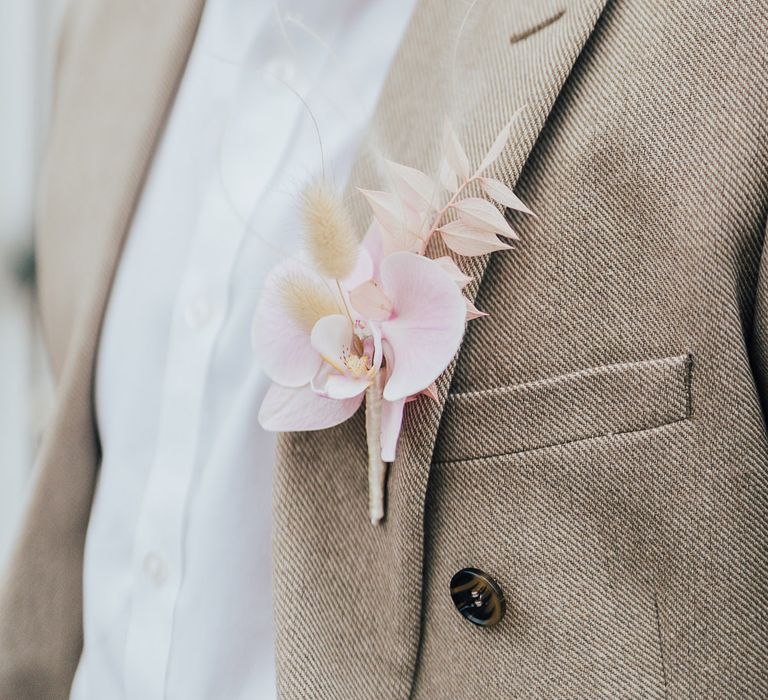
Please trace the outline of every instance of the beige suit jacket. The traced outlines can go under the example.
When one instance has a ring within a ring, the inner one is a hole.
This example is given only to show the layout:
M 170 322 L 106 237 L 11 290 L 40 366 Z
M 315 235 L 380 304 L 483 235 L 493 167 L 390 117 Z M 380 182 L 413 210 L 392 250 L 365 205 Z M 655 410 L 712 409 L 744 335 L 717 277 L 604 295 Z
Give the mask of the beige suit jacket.
M 764 410 L 768 377 L 768 261 L 760 267 L 768 200 L 765 39 L 768 15 L 766 0 L 479 0 L 464 24 L 454 62 L 454 44 L 468 2 L 421 0 L 387 81 L 370 136 L 391 159 L 426 169 L 434 166 L 442 119 L 451 114 L 476 159 L 518 106 L 529 105 L 521 128 L 499 172 L 541 216 L 514 220 L 522 239 L 511 252 L 460 262 L 478 281 L 469 289 L 491 318 L 472 322 L 456 362 L 439 382 L 440 402 L 415 402 L 408 410 L 397 461 L 389 472 L 387 520 L 378 528 L 367 526 L 364 430 L 360 416 L 331 431 L 286 436 L 281 443 L 275 495 L 275 571 L 279 686 L 283 697 L 361 700 L 471 698 L 768 698 L 767 564 L 768 458 Z M 66 698 L 81 647 L 83 544 L 100 454 L 92 401 L 93 366 L 103 312 L 125 232 L 199 21 L 202 0 L 77 0 L 67 20 L 60 58 L 56 106 L 39 206 L 39 285 L 46 336 L 59 389 L 57 407 L 40 457 L 34 494 L 5 583 L 0 604 L 0 699 Z M 459 616 L 447 592 L 452 574 L 467 565 L 491 572 L 507 595 L 507 614 L 495 627 L 477 628 Z M 378 186 L 371 159 L 362 154 L 353 183 Z M 368 215 L 358 200 L 356 216 L 362 231 Z

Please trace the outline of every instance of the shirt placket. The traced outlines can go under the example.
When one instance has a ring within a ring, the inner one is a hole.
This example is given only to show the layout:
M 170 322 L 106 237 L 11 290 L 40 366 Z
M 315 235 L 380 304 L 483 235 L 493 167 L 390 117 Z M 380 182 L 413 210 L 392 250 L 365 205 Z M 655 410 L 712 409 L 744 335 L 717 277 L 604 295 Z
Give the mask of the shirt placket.
M 175 304 L 168 351 L 155 459 L 149 477 L 136 530 L 133 567 L 135 574 L 134 594 L 126 644 L 125 671 L 127 697 L 131 700 L 161 700 L 164 696 L 174 632 L 174 614 L 184 574 L 185 520 L 200 460 L 201 420 L 212 353 L 227 315 L 232 275 L 248 229 L 220 178 L 215 176 L 208 187 Z M 279 148 L 269 148 L 269 155 L 258 166 L 269 172 L 277 171 L 290 145 L 290 136 L 301 113 L 300 102 L 275 99 L 275 103 L 282 130 L 275 138 L 283 140 Z M 253 211 L 269 186 L 270 177 L 262 177 L 249 196 L 248 210 Z
M 174 310 L 166 362 L 156 451 L 139 514 L 134 543 L 133 569 L 135 578 L 125 654 L 126 697 L 132 700 L 160 700 L 164 697 L 174 636 L 174 616 L 179 593 L 184 581 L 185 520 L 194 490 L 195 475 L 200 468 L 202 418 L 212 354 L 227 315 L 232 278 L 241 248 L 247 241 L 248 228 L 243 219 L 243 212 L 257 210 L 259 201 L 269 189 L 271 177 L 264 175 L 278 170 L 291 146 L 291 136 L 305 108 L 293 94 L 280 90 L 269 95 L 271 108 L 266 107 L 255 129 L 271 123 L 275 137 L 258 165 L 262 175 L 247 196 L 247 208 L 233 205 L 232 194 L 225 186 L 218 166 L 207 189 L 189 251 Z M 319 73 L 320 64 L 314 64 L 310 73 Z M 308 82 L 311 76 L 306 72 L 300 77 Z
M 213 192 L 205 200 L 174 310 L 158 431 L 158 442 L 137 525 L 133 565 L 135 580 L 130 623 L 126 645 L 126 697 L 138 700 L 163 699 L 169 655 L 173 637 L 173 616 L 184 573 L 184 522 L 198 460 L 201 419 L 209 363 L 216 340 L 226 316 L 229 280 L 243 234 L 243 226 L 224 199 Z

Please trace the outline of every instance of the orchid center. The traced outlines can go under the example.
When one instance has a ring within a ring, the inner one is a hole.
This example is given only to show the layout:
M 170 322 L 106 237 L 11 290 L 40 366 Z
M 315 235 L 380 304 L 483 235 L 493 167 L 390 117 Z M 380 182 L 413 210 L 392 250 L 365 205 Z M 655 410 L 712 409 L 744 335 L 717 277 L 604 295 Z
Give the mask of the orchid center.
M 361 378 L 366 376 L 370 373 L 371 367 L 371 362 L 370 358 L 367 354 L 359 355 L 352 353 L 346 353 L 343 357 L 344 363 L 349 373 L 355 378 Z

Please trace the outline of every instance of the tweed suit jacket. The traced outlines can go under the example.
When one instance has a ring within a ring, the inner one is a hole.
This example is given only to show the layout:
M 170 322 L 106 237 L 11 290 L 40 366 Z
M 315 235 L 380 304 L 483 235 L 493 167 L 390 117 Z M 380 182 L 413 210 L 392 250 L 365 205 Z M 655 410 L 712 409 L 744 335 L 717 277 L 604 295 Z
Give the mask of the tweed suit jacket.
M 379 528 L 367 525 L 366 450 L 362 415 L 332 430 L 284 436 L 280 443 L 275 492 L 275 590 L 279 689 L 282 697 L 344 700 L 451 699 L 768 698 L 767 552 L 768 490 L 768 258 L 763 253 L 768 197 L 765 45 L 768 3 L 715 0 L 480 0 L 471 8 L 454 0 L 420 0 L 370 126 L 369 142 L 393 160 L 429 170 L 437 163 L 442 119 L 450 115 L 475 161 L 518 106 L 528 105 L 497 172 L 538 213 L 538 218 L 509 217 L 522 237 L 513 250 L 459 263 L 476 279 L 468 290 L 490 317 L 471 323 L 459 354 L 438 384 L 439 401 L 409 404 L 397 459 L 389 471 L 387 518 Z M 100 455 L 92 399 L 93 367 L 103 312 L 124 235 L 199 22 L 202 0 L 77 0 L 67 18 L 60 54 L 56 104 L 39 203 L 39 286 L 45 333 L 58 386 L 58 403 L 39 460 L 34 491 L 0 597 L 0 699 L 66 698 L 81 648 L 83 545 Z M 457 613 L 447 592 L 452 573 L 468 565 L 490 572 L 506 593 L 507 613 L 498 626 L 473 627 Z M 367 147 L 354 170 L 353 184 L 374 188 L 380 184 Z M 360 231 L 368 224 L 365 206 L 352 196 Z

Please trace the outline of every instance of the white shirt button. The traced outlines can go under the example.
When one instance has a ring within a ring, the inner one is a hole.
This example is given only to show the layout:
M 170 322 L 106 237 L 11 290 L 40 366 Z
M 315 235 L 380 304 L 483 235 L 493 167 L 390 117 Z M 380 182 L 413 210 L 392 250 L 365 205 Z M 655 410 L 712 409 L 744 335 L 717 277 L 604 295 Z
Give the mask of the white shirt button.
M 167 578 L 168 571 L 166 563 L 158 553 L 154 552 L 150 552 L 145 556 L 143 566 L 145 573 L 154 584 L 159 587 L 163 585 Z
M 184 319 L 188 326 L 193 330 L 198 330 L 207 324 L 213 316 L 213 307 L 207 299 L 200 298 L 187 305 L 184 311 Z

